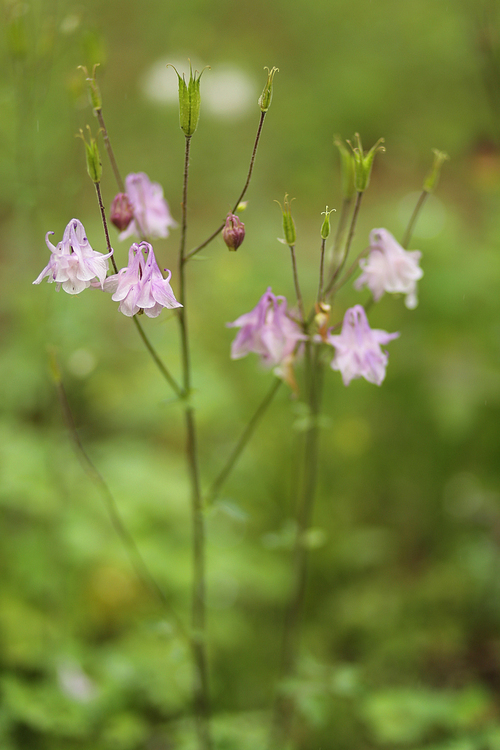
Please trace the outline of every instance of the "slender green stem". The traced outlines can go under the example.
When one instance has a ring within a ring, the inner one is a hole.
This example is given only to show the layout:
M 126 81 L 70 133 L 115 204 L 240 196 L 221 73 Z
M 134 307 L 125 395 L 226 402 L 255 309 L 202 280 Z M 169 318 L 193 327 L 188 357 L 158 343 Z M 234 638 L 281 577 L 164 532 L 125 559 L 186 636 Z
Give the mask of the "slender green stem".
M 99 183 L 94 183 L 96 191 L 103 226 L 105 235 L 107 249 L 108 253 L 112 251 L 109 235 L 108 227 L 107 223 L 105 210 L 102 198 L 102 195 Z M 118 269 L 116 263 L 113 252 L 111 256 L 111 260 L 115 273 L 118 273 Z
M 409 244 L 418 216 L 423 207 L 426 200 L 429 194 L 429 192 L 424 189 L 420 195 L 411 217 L 403 237 L 401 244 L 403 248 L 407 248 Z
M 330 295 L 333 289 L 336 280 L 341 273 L 347 260 L 352 242 L 355 232 L 358 217 L 363 194 L 363 192 L 358 192 L 356 196 L 356 200 L 352 218 L 348 235 L 341 262 L 331 276 L 325 288 L 324 292 L 325 296 Z
M 100 108 L 95 110 L 96 115 L 102 132 L 106 150 L 108 155 L 118 188 L 121 193 L 125 192 L 125 186 L 117 165 L 117 164 L 108 134 L 102 113 Z
M 336 229 L 333 246 L 328 254 L 328 278 L 331 278 L 335 270 L 334 264 L 344 233 L 352 200 L 351 198 L 343 198 L 339 219 Z
M 311 345 L 306 343 L 306 358 L 309 416 L 310 421 L 305 437 L 301 485 L 297 515 L 297 527 L 293 555 L 293 585 L 291 597 L 286 611 L 282 645 L 280 677 L 282 681 L 292 678 L 296 672 L 299 651 L 301 623 L 306 590 L 308 558 L 307 532 L 310 526 L 314 504 L 317 478 L 319 418 L 322 388 L 322 367 L 317 346 L 311 353 Z M 277 697 L 274 708 L 271 735 L 270 750 L 279 747 L 287 747 L 291 738 L 294 712 L 293 700 L 282 694 Z
M 333 257 L 334 257 L 337 251 L 341 241 L 344 232 L 348 217 L 350 208 L 352 202 L 352 198 L 344 198 L 342 204 L 339 220 L 337 225 L 332 253 Z
M 164 591 L 153 576 L 140 552 L 134 539 L 121 518 L 116 501 L 107 484 L 87 453 L 80 439 L 74 420 L 72 412 L 61 377 L 57 374 L 55 379 L 63 415 L 77 455 L 87 475 L 99 488 L 109 517 L 112 525 L 122 543 L 131 564 L 137 576 L 149 592 L 153 594 L 173 618 L 180 632 L 189 644 L 189 637 L 183 622 L 173 608 Z
M 302 322 L 304 325 L 306 324 L 303 300 L 300 287 L 295 254 L 295 247 L 292 245 L 288 245 L 291 253 L 291 257 L 293 272 L 294 283 L 297 301 Z
M 357 255 L 354 261 L 344 274 L 342 278 L 335 284 L 333 286 L 330 291 L 332 295 L 336 293 L 340 288 L 344 286 L 352 275 L 354 273 L 359 269 L 359 263 L 360 259 L 364 257 L 369 252 L 369 248 L 365 248 Z
M 255 140 L 246 181 L 242 190 L 232 209 L 233 215 L 236 211 L 238 206 L 247 192 L 251 179 L 255 161 L 258 146 L 261 135 L 266 112 L 261 112 L 258 128 Z M 225 222 L 223 222 L 207 239 L 187 254 L 185 258 L 186 261 L 190 259 L 215 239 L 225 226 Z
M 319 282 L 317 300 L 318 305 L 321 302 L 323 294 L 324 274 L 324 267 L 325 253 L 326 239 L 322 239 L 321 245 L 320 258 L 320 267 Z
M 176 393 L 179 398 L 184 398 L 185 394 L 182 388 L 178 384 L 160 358 L 152 345 L 136 315 L 134 315 L 132 319 L 143 342 L 156 365 L 165 379 Z
M 102 132 L 105 145 L 118 188 L 121 193 L 126 192 L 126 188 L 118 168 L 107 129 L 105 124 L 101 109 L 95 110 L 100 126 Z M 141 240 L 147 241 L 147 237 L 138 217 L 134 214 L 135 225 Z
M 192 595 L 192 645 L 195 669 L 194 682 L 194 705 L 199 746 L 200 750 L 211 750 L 212 744 L 210 729 L 210 707 L 206 642 L 205 548 L 205 532 L 202 497 L 200 484 L 196 426 L 194 410 L 188 399 L 185 405 L 186 439 L 186 451 L 191 487 L 192 521 L 193 527 L 193 572 Z M 179 309 L 178 317 L 180 329 L 184 393 L 189 396 L 191 389 L 191 373 L 187 315 L 186 308 L 186 287 L 185 268 L 187 259 L 185 254 L 187 225 L 187 204 L 190 146 L 191 137 L 186 135 L 182 205 L 182 220 L 179 253 L 179 269 L 180 289 L 179 300 L 183 307 Z
M 246 426 L 223 468 L 212 483 L 205 497 L 205 504 L 207 506 L 214 502 L 242 452 L 251 438 L 259 422 L 274 398 L 283 381 L 277 377 L 271 387 Z

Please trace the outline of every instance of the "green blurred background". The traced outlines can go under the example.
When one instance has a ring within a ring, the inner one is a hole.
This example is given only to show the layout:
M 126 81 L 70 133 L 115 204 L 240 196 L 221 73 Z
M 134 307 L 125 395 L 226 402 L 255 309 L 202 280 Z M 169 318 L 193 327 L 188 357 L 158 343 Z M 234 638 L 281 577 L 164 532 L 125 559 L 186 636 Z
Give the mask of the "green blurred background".
M 81 439 L 106 481 L 151 570 L 183 617 L 189 612 L 190 528 L 181 416 L 130 323 L 103 294 L 89 291 L 76 298 L 32 282 L 49 259 L 43 236 L 53 230 L 57 242 L 71 217 L 82 220 L 94 249 L 105 250 L 95 196 L 85 170 L 82 144 L 73 135 L 88 124 L 96 129 L 78 65 L 102 63 L 98 73 L 108 128 L 122 172 L 145 171 L 163 186 L 176 220 L 180 218 L 183 143 L 168 62 L 212 66 L 202 77 L 202 119 L 192 147 L 188 244 L 193 247 L 220 223 L 243 185 L 259 114 L 256 101 L 265 80 L 264 65 L 280 67 L 244 215 L 248 236 L 238 253 L 229 253 L 218 238 L 190 268 L 190 315 L 204 487 L 213 478 L 271 381 L 254 357 L 231 363 L 228 322 L 252 308 L 266 288 L 293 298 L 293 282 L 275 199 L 291 193 L 298 234 L 297 253 L 305 298 L 312 303 L 316 289 L 321 210 L 342 205 L 333 133 L 348 137 L 358 130 L 366 147 L 385 136 L 387 151 L 378 157 L 357 230 L 356 251 L 366 246 L 370 229 L 382 226 L 401 237 L 436 147 L 450 153 L 438 190 L 419 220 L 411 246 L 423 251 L 419 307 L 410 313 L 401 300 L 386 296 L 369 314 L 372 325 L 402 334 L 390 347 L 390 362 L 383 388 L 359 380 L 344 388 L 338 373 L 327 373 L 320 471 L 299 675 L 290 687 L 300 708 L 296 741 L 301 750 L 500 749 L 500 486 L 499 482 L 500 350 L 500 9 L 498 3 L 475 0 L 290 0 L 94 2 L 3 0 L 0 91 L 1 355 L 0 550 L 0 747 L 4 750 L 188 750 L 195 747 L 189 715 L 191 671 L 188 651 L 173 621 L 138 580 L 105 510 L 102 493 L 86 474 L 74 453 L 49 370 L 49 351 L 55 351 Z M 289 587 L 293 470 L 304 412 L 283 387 L 207 520 L 211 680 L 218 750 L 263 748 L 277 671 L 282 613 Z M 178 369 L 176 321 L 167 312 L 144 327 L 174 371 Z M 175 269 L 178 232 L 154 245 L 162 266 Z M 334 314 L 367 296 L 345 287 Z M 108 206 L 116 189 L 106 163 L 102 188 Z M 119 267 L 124 264 L 128 245 L 112 238 Z

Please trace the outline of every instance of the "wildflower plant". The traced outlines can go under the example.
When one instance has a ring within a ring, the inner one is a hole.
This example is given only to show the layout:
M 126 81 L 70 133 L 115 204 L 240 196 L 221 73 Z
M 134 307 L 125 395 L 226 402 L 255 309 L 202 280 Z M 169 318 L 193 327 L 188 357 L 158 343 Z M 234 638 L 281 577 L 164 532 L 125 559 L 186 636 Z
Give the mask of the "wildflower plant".
M 245 183 L 227 217 L 193 250 L 187 247 L 190 150 L 199 123 L 202 100 L 199 72 L 190 70 L 189 81 L 178 74 L 180 127 L 184 135 L 184 151 L 178 264 L 174 272 L 159 269 L 152 242 L 155 238 L 166 237 L 176 225 L 161 187 L 142 172 L 131 173 L 123 181 L 104 121 L 102 99 L 94 73 L 85 71 L 91 102 L 118 189 L 107 216 L 100 187 L 102 167 L 97 137 L 85 142 L 88 173 L 94 183 L 105 239 L 92 238 L 93 243 L 106 251 L 100 253 L 92 248 L 80 219 L 71 219 L 56 247 L 45 237 L 51 259 L 33 283 L 38 284 L 45 278 L 71 295 L 87 291 L 89 305 L 93 295 L 107 292 L 122 314 L 132 319 L 143 342 L 184 412 L 186 467 L 191 489 L 193 560 L 190 624 L 175 612 L 174 617 L 189 644 L 193 663 L 193 709 L 199 750 L 212 749 L 209 665 L 207 655 L 205 545 L 205 510 L 213 503 L 278 391 L 288 389 L 289 399 L 301 399 L 307 411 L 291 564 L 293 584 L 286 610 L 281 663 L 277 667 L 276 697 L 270 724 L 270 748 L 294 747 L 294 699 L 282 686 L 296 674 L 300 640 L 300 622 L 305 592 L 308 546 L 304 543 L 311 521 L 314 506 L 317 468 L 320 455 L 320 424 L 322 389 L 326 373 L 339 372 L 346 388 L 356 378 L 381 386 L 390 360 L 385 346 L 405 332 L 389 332 L 370 327 L 367 312 L 385 293 L 404 295 L 409 310 L 417 305 L 417 286 L 424 273 L 420 267 L 421 252 L 407 249 L 414 225 L 428 194 L 435 188 L 445 155 L 438 151 L 401 245 L 386 228 L 372 229 L 368 249 L 362 249 L 354 260 L 350 257 L 363 196 L 370 184 L 374 159 L 383 148 L 381 139 L 365 153 L 357 133 L 353 145 L 335 136 L 341 159 L 342 204 L 338 214 L 327 207 L 318 223 L 317 251 L 318 279 L 316 290 L 303 292 L 295 251 L 299 239 L 288 194 L 281 207 L 284 238 L 279 240 L 289 248 L 295 299 L 289 300 L 269 285 L 253 309 L 247 312 L 235 309 L 235 319 L 226 326 L 238 329 L 229 353 L 233 361 L 255 353 L 264 369 L 270 370 L 271 387 L 235 443 L 220 473 L 204 491 L 200 468 L 196 413 L 190 397 L 193 388 L 188 314 L 190 309 L 188 268 L 190 260 L 220 234 L 230 251 L 238 250 L 245 238 L 245 227 L 238 214 L 250 184 L 266 115 L 271 105 L 276 68 L 270 69 L 258 102 L 259 121 Z M 152 345 L 140 318 L 161 316 L 163 309 L 172 310 L 179 328 L 180 374 L 175 374 Z M 153 588 L 166 607 L 169 599 L 156 583 L 113 507 L 113 523 L 133 556 L 134 565 L 143 579 Z M 338 292 L 361 270 L 353 289 L 369 289 L 370 301 L 346 308 L 341 320 L 330 320 L 332 309 L 339 310 Z M 127 264 L 118 269 L 117 257 L 126 254 L 111 247 L 108 220 L 119 230 L 119 242 L 135 237 L 128 250 Z M 57 387 L 62 388 L 60 371 L 55 366 Z M 309 310 L 305 302 L 313 297 Z M 109 275 L 109 262 L 115 271 Z

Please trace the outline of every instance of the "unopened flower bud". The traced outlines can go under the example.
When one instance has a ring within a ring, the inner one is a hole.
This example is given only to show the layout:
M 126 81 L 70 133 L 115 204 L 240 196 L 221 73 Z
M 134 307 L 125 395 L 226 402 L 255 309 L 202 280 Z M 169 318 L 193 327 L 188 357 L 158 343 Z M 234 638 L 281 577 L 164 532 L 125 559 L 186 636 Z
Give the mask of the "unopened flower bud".
M 341 183 L 343 198 L 347 201 L 351 200 L 355 192 L 355 165 L 354 156 L 352 150 L 349 150 L 345 144 L 337 134 L 334 138 L 334 144 L 338 147 L 340 155 L 341 177 Z
M 178 78 L 179 105 L 180 117 L 180 126 L 186 137 L 191 137 L 196 130 L 199 121 L 201 100 L 200 93 L 200 81 L 203 70 L 199 74 L 196 70 L 193 76 L 193 74 L 190 62 L 190 74 L 189 81 L 187 84 L 184 77 L 180 75 L 172 64 Z
M 268 72 L 267 80 L 262 93 L 258 101 L 259 106 L 262 112 L 267 112 L 271 104 L 273 92 L 273 81 L 275 74 L 280 70 L 274 66 L 270 71 L 267 67 L 263 68 Z
M 384 138 L 379 139 L 375 145 L 365 154 L 362 147 L 360 136 L 356 132 L 355 136 L 356 142 L 356 146 L 354 146 L 348 141 L 354 154 L 355 174 L 355 188 L 357 192 L 364 192 L 367 188 L 369 184 L 374 157 L 378 151 L 385 151 L 385 148 L 381 145 L 384 141 Z
M 229 213 L 227 216 L 225 225 L 222 231 L 223 239 L 229 250 L 236 251 L 243 242 L 245 235 L 245 229 L 244 225 L 236 215 Z
M 133 209 L 126 193 L 118 193 L 112 201 L 110 212 L 110 219 L 116 228 L 121 232 L 127 228 L 134 217 Z
M 290 202 L 288 198 L 288 194 L 286 194 L 284 198 L 284 204 L 283 206 L 276 200 L 282 211 L 283 219 L 283 226 L 285 237 L 285 239 L 280 241 L 289 246 L 294 246 L 296 241 L 296 231 L 294 222 L 291 213 Z
M 87 126 L 89 133 L 89 142 L 86 141 L 82 129 L 77 136 L 83 140 L 85 146 L 86 154 L 87 170 L 90 177 L 95 184 L 100 183 L 102 172 L 102 165 L 96 139 L 93 138 L 89 126 Z
M 444 162 L 449 159 L 448 154 L 433 148 L 434 158 L 433 165 L 424 182 L 423 190 L 428 193 L 432 193 L 435 189 L 440 175 L 441 168 Z

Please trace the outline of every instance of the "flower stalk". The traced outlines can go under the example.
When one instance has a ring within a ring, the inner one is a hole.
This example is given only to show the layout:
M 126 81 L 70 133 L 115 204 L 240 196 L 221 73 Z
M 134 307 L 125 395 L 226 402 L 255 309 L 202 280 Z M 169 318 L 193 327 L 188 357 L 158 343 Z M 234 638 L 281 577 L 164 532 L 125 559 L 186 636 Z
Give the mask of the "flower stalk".
M 309 409 L 309 416 L 304 444 L 301 482 L 296 520 L 297 524 L 294 545 L 292 553 L 292 587 L 290 599 L 286 608 L 281 651 L 280 684 L 296 675 L 300 640 L 300 630 L 306 590 L 309 550 L 307 542 L 307 532 L 310 526 L 313 513 L 317 479 L 319 422 L 323 380 L 322 375 L 323 366 L 320 358 L 319 347 L 306 343 L 306 368 L 307 402 Z M 269 750 L 279 747 L 287 747 L 292 738 L 295 707 L 293 698 L 280 692 L 275 701 L 273 713 Z
M 246 180 L 241 192 L 234 204 L 231 213 L 235 214 L 249 187 L 254 167 L 258 147 L 266 114 L 266 111 L 262 111 L 260 115 L 260 119 L 255 139 Z M 226 222 L 225 220 L 210 236 L 186 255 L 185 261 L 188 261 L 209 244 L 221 233 L 225 226 Z
M 207 507 L 213 504 L 243 451 L 253 435 L 260 421 L 271 404 L 283 381 L 276 377 L 271 387 L 247 424 L 244 430 L 230 454 L 224 466 L 212 483 L 205 496 L 205 506 Z
M 357 191 L 354 209 L 346 242 L 341 261 L 337 267 L 333 272 L 324 290 L 324 297 L 332 296 L 336 290 L 335 282 L 342 272 L 345 266 L 347 260 L 354 235 L 359 214 L 361 203 L 363 196 L 363 191 Z
M 194 410 L 188 398 L 184 407 L 186 431 L 186 452 L 191 488 L 193 551 L 192 610 L 191 614 L 192 644 L 195 671 L 194 678 L 194 709 L 199 746 L 200 750 L 211 750 L 212 744 L 209 722 L 210 718 L 210 706 L 206 641 L 206 595 L 205 572 L 205 530 L 199 468 L 196 425 Z M 189 396 L 191 389 L 191 372 L 187 314 L 186 313 L 186 266 L 187 202 L 191 135 L 186 134 L 182 202 L 182 219 L 179 252 L 179 278 L 180 284 L 179 301 L 182 306 L 178 312 L 181 344 L 183 393 Z

